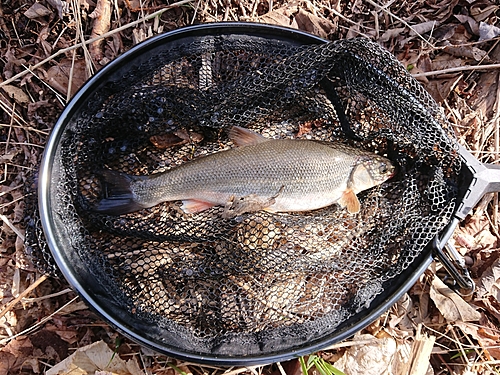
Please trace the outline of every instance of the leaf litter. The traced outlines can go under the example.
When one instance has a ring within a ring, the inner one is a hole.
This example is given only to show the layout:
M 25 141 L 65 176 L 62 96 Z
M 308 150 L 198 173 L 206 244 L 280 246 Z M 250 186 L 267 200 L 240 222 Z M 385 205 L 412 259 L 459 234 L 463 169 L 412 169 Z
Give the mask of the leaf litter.
M 41 276 L 25 254 L 23 243 L 25 220 L 23 210 L 28 175 L 38 164 L 50 130 L 66 102 L 93 73 L 137 43 L 156 34 L 195 23 L 229 21 L 251 21 L 276 24 L 306 31 L 328 39 L 364 36 L 376 41 L 394 54 L 442 106 L 460 141 L 482 162 L 497 163 L 500 157 L 499 26 L 499 5 L 479 0 L 434 0 L 423 2 L 403 2 L 371 0 L 296 0 L 193 0 L 166 5 L 158 0 L 78 1 L 46 0 L 22 2 L 16 0 L 0 4 L 0 219 L 0 374 L 67 373 L 129 373 L 174 374 L 179 371 L 189 374 L 300 374 L 302 370 L 298 360 L 245 369 L 210 368 L 181 362 L 156 354 L 125 339 L 89 311 L 64 281 Z M 399 302 L 368 327 L 351 338 L 314 355 L 348 374 L 498 374 L 500 363 L 500 284 L 498 198 L 496 193 L 481 203 L 458 227 L 451 241 L 464 257 L 477 286 L 475 294 L 465 299 L 454 293 L 436 277 L 440 266 L 434 263 Z M 307 371 L 312 374 L 317 370 L 313 365 Z

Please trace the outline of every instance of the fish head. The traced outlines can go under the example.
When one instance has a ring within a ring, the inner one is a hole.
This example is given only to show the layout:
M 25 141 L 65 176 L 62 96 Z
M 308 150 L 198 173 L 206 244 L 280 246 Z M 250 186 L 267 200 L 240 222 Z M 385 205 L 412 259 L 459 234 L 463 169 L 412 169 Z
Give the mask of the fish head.
M 379 185 L 395 175 L 395 168 L 389 160 L 379 155 L 371 155 L 369 156 L 364 156 L 359 159 L 351 174 L 350 185 L 353 191 L 357 193 Z

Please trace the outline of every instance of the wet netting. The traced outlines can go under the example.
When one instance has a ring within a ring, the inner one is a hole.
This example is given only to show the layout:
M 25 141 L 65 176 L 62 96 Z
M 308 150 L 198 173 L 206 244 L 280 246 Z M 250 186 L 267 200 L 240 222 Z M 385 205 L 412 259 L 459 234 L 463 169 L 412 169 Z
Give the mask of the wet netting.
M 454 210 L 460 164 L 452 129 L 434 101 L 389 52 L 364 38 L 305 45 L 284 42 L 278 38 L 229 34 L 193 36 L 178 43 L 169 43 L 136 57 L 90 94 L 83 105 L 69 113 L 56 148 L 51 174 L 51 215 L 56 223 L 54 234 L 72 255 L 65 260 L 72 267 L 87 275 L 88 288 L 98 287 L 114 311 L 150 337 L 185 352 L 206 355 L 246 356 L 291 350 L 331 334 L 343 323 L 368 307 L 418 257 L 429 242 L 448 223 Z M 288 213 L 250 212 L 224 219 L 222 205 L 194 214 L 183 213 L 177 200 L 120 216 L 97 213 L 94 208 L 104 195 L 101 171 L 108 169 L 141 176 L 165 171 L 197 158 L 234 147 L 228 137 L 228 129 L 235 124 L 271 138 L 309 139 L 329 142 L 334 140 L 384 155 L 397 167 L 397 175 L 379 186 L 357 194 L 362 205 L 359 213 L 351 214 L 336 204 L 315 211 Z M 41 243 L 39 224 L 28 228 L 29 247 L 36 253 L 36 243 Z

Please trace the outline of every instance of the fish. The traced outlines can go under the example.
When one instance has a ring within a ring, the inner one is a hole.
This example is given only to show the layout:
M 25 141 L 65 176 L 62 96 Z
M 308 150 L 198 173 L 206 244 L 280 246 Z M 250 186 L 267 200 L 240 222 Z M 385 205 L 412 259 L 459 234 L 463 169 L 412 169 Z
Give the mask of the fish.
M 110 215 L 121 215 L 152 207 L 164 202 L 182 201 L 181 209 L 187 214 L 198 213 L 215 206 L 224 206 L 224 217 L 233 217 L 242 213 L 263 210 L 273 213 L 310 211 L 338 204 L 352 214 L 360 212 L 360 203 L 356 194 L 385 182 L 395 174 L 395 168 L 389 159 L 377 154 L 347 145 L 339 141 L 328 142 L 294 139 L 270 139 L 249 129 L 233 126 L 228 134 L 235 147 L 197 158 L 164 172 L 143 176 L 130 175 L 118 171 L 102 170 L 103 198 L 96 204 L 95 211 Z

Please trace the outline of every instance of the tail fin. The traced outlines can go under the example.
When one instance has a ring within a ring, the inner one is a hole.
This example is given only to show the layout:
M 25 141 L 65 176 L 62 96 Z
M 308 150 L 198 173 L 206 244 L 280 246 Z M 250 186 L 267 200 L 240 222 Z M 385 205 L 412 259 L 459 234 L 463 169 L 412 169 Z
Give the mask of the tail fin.
M 102 177 L 103 200 L 99 201 L 94 210 L 98 212 L 111 215 L 119 215 L 137 211 L 145 207 L 134 200 L 135 196 L 131 188 L 131 184 L 136 181 L 143 179 L 144 177 L 128 175 L 124 173 L 110 170 L 104 170 L 99 173 Z

